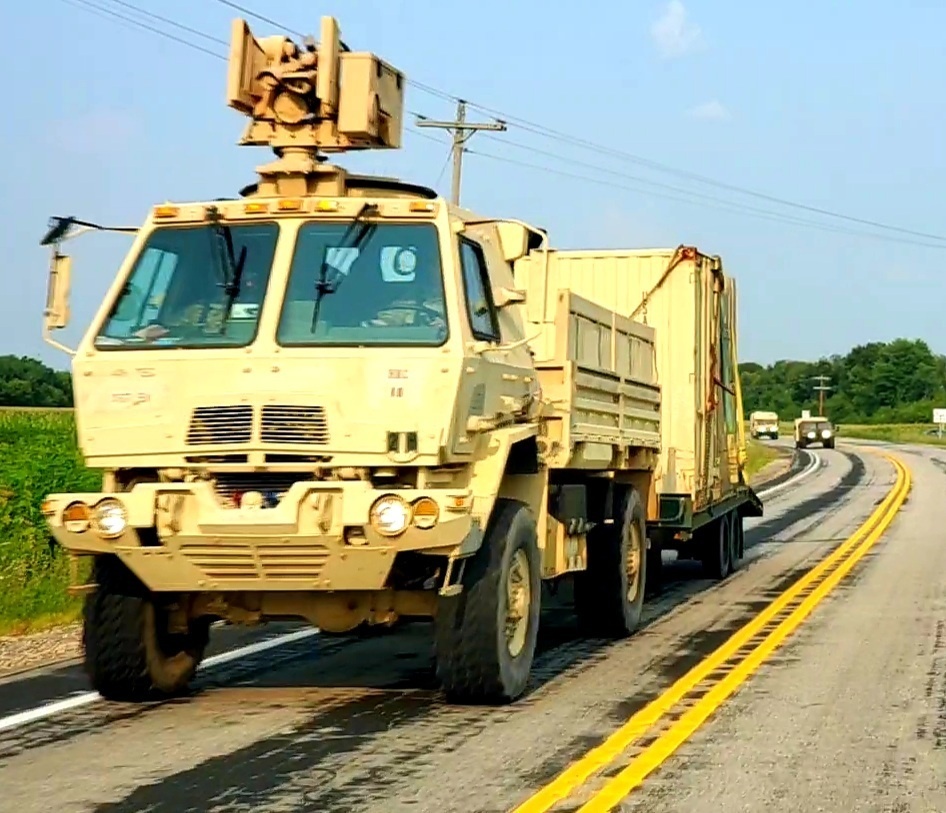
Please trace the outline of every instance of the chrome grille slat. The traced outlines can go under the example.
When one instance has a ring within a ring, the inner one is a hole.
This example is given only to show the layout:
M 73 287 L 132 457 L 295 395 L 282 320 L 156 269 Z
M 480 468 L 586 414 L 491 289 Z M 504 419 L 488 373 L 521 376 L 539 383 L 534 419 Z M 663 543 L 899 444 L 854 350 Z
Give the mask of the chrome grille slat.
M 248 443 L 252 440 L 253 418 L 253 409 L 249 404 L 214 406 L 197 407 L 193 410 L 185 442 L 189 445 L 214 445 Z
M 265 443 L 286 444 L 325 445 L 329 443 L 329 433 L 324 409 L 319 406 L 308 406 L 267 404 L 262 407 L 261 430 L 261 438 Z

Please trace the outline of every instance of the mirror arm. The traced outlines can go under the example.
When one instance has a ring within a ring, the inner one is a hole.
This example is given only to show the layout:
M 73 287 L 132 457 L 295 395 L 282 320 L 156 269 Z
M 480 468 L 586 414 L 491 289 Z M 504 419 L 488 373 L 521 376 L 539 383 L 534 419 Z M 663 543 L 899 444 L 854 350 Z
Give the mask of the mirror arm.
M 65 345 L 52 338 L 49 328 L 44 324 L 42 333 L 42 337 L 45 342 L 51 346 L 71 356 L 75 356 L 77 352 L 76 350 Z

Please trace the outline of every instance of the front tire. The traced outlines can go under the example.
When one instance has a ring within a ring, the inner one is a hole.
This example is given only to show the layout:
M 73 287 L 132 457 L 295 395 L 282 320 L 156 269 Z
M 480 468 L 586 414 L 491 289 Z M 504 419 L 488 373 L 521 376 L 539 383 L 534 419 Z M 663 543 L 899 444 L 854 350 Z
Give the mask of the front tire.
M 529 508 L 519 501 L 498 498 L 480 549 L 467 561 L 462 580 L 463 590 L 458 597 L 440 598 L 435 621 L 435 653 L 437 675 L 450 702 L 501 704 L 516 700 L 526 690 L 535 653 L 540 612 L 541 574 L 536 523 Z
M 108 700 L 140 702 L 176 695 L 186 689 L 202 658 L 209 636 L 209 618 L 193 622 L 189 634 L 172 634 L 167 632 L 166 613 L 136 576 L 115 555 L 96 556 L 93 573 L 97 588 L 86 599 L 84 606 L 83 640 L 85 669 L 95 690 Z
M 701 543 L 701 557 L 704 573 L 709 577 L 716 580 L 723 580 L 730 574 L 732 565 L 731 523 L 729 516 L 724 516 L 712 521 L 706 526 Z
M 592 529 L 587 539 L 588 559 L 586 570 L 575 575 L 575 604 L 580 626 L 585 633 L 594 637 L 621 638 L 631 635 L 640 625 L 647 578 L 648 556 L 644 509 L 637 492 L 629 487 L 622 490 L 613 524 L 601 524 Z

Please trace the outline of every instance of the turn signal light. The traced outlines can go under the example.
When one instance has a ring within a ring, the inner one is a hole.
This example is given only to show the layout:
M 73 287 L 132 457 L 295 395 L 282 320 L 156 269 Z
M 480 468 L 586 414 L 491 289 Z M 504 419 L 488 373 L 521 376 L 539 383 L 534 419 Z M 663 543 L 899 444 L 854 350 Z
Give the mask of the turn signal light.
M 437 524 L 439 517 L 439 507 L 436 501 L 429 497 L 421 497 L 413 503 L 413 524 L 420 529 L 431 529 Z

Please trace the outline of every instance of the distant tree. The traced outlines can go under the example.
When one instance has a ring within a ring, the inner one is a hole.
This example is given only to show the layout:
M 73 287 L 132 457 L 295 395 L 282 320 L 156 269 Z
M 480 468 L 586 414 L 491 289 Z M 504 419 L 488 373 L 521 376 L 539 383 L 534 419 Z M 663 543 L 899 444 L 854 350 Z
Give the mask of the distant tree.
M 772 409 L 787 417 L 796 416 L 804 409 L 817 410 L 818 401 L 813 378 L 819 375 L 830 375 L 832 391 L 825 401 L 825 412 L 838 423 L 929 423 L 934 406 L 946 406 L 946 356 L 935 355 L 925 341 L 900 338 L 890 342 L 874 342 L 854 347 L 844 356 L 834 356 L 813 362 L 781 360 L 766 367 L 749 361 L 739 366 L 746 412 L 761 409 Z
M 0 406 L 41 407 L 68 407 L 73 405 L 71 373 L 54 370 L 37 359 L 6 355 L 0 357 Z

